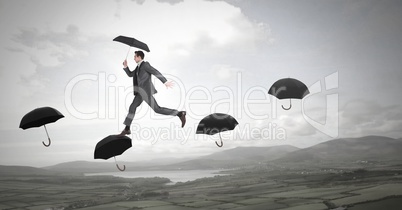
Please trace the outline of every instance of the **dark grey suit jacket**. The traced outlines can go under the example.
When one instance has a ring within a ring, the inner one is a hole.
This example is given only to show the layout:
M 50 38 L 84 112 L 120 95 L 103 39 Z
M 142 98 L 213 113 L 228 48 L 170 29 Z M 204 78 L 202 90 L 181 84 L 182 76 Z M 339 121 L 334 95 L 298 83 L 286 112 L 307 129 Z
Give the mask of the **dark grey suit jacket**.
M 125 68 L 123 68 L 126 73 L 129 77 L 133 77 L 134 95 L 136 95 L 140 92 L 140 95 L 144 97 L 151 96 L 156 93 L 157 93 L 157 91 L 151 81 L 151 75 L 153 75 L 157 77 L 164 84 L 167 80 L 159 71 L 151 66 L 148 62 L 144 61 L 143 61 L 138 69 L 138 66 L 134 71 L 130 71 L 129 67 Z

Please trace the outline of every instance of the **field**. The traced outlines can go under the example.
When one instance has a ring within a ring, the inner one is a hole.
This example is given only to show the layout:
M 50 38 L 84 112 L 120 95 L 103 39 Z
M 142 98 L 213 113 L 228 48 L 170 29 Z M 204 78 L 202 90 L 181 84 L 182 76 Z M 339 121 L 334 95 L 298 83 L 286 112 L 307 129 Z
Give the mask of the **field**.
M 261 167 L 230 171 L 231 175 L 199 179 L 194 181 L 172 185 L 165 185 L 170 181 L 164 178 L 143 178 L 129 179 L 104 176 L 94 176 L 88 177 L 75 175 L 71 176 L 4 176 L 0 178 L 0 209 L 28 209 L 32 210 L 53 209 L 83 209 L 87 210 L 94 209 L 143 209 L 147 210 L 156 209 L 171 210 L 190 209 L 231 209 L 235 210 L 248 209 L 281 209 L 314 210 L 335 209 L 366 210 L 384 208 L 388 210 L 397 209 L 402 201 L 402 170 L 395 168 L 389 168 L 370 170 L 365 169 L 329 170 L 315 169 L 307 170 L 284 168 Z

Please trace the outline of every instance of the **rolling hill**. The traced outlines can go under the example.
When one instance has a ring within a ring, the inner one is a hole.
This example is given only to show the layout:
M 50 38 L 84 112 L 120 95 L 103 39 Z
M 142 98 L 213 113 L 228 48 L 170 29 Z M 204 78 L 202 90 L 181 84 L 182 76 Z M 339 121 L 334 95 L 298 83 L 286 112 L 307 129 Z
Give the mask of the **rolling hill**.
M 226 150 L 209 155 L 190 160 L 186 159 L 164 160 L 159 161 L 159 160 L 143 162 L 119 162 L 119 164 L 126 164 L 126 171 L 135 170 L 172 170 L 185 169 L 189 170 L 194 169 L 211 169 L 230 168 L 237 167 L 249 164 L 257 164 L 260 162 L 264 162 L 279 158 L 291 152 L 298 150 L 296 147 L 285 145 L 286 146 L 264 147 L 240 147 Z M 113 171 L 117 170 L 114 163 L 110 162 L 104 162 L 72 161 L 74 162 L 68 162 L 46 167 L 43 169 L 62 172 L 66 171 L 80 173 L 92 173 Z
M 61 174 L 57 172 L 44 169 L 27 166 L 8 166 L 0 165 L 0 176 L 44 176 L 59 175 Z
M 381 164 L 394 163 L 400 164 L 402 160 L 402 140 L 379 136 L 368 136 L 359 138 L 342 138 L 328 141 L 306 148 L 301 149 L 287 145 L 268 147 L 240 147 L 224 150 L 219 152 L 189 160 L 179 160 L 159 162 L 160 161 L 136 162 L 121 162 L 118 164 L 126 164 L 127 171 L 134 170 L 138 171 L 143 170 L 191 170 L 214 169 L 228 169 L 254 165 L 270 163 L 275 164 L 290 164 L 301 167 L 320 164 L 324 166 L 329 165 L 350 166 L 357 163 L 379 163 Z M 106 162 L 98 162 L 76 161 L 45 167 L 44 169 L 55 171 L 64 171 L 86 173 L 91 173 L 112 171 L 116 170 L 114 163 L 110 161 Z
M 349 163 L 361 161 L 383 162 L 392 161 L 402 161 L 402 140 L 379 136 L 365 136 L 367 137 L 355 138 L 347 138 L 337 139 L 321 143 L 308 148 L 301 149 L 289 154 L 285 157 L 280 158 L 272 162 L 281 163 L 287 162 L 290 163 L 300 163 L 304 162 L 309 163 L 327 163 L 332 162 L 345 163 Z
M 45 167 L 43 168 L 45 169 L 53 171 L 65 172 L 66 171 L 77 173 L 91 173 L 108 172 L 112 172 L 117 170 L 114 162 L 110 161 L 104 161 L 100 160 L 96 162 L 94 161 L 77 161 L 67 162 Z M 169 159 L 159 160 L 159 159 L 147 161 L 137 162 L 127 162 L 119 161 L 118 164 L 121 165 L 125 165 L 127 171 L 134 170 L 153 170 L 153 168 L 157 168 L 162 165 L 170 164 L 180 162 L 189 159 L 181 159 L 167 158 Z
M 164 169 L 184 169 L 188 170 L 197 169 L 220 169 L 224 168 L 228 169 L 250 165 L 254 165 L 284 157 L 288 154 L 295 151 L 299 150 L 299 148 L 293 146 L 285 145 L 280 146 L 264 147 L 239 147 L 232 149 L 230 149 L 215 153 L 192 160 L 165 166 Z

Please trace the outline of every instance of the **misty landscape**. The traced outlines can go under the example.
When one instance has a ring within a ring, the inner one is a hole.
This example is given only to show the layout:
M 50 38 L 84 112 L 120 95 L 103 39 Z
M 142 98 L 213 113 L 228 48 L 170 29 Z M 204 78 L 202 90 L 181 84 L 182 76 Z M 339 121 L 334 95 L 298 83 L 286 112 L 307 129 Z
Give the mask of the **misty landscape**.
M 402 113 L 402 0 L 112 0 L 108 1 L 90 0 L 81 1 L 61 0 L 0 0 L 0 210 L 192 210 L 398 210 L 402 209 Z
M 117 172 L 111 163 L 98 163 L 82 161 L 66 163 L 40 168 L 17 166 L 1 166 L 0 209 L 191 209 L 195 208 L 208 209 L 297 209 L 316 210 L 333 209 L 366 210 L 383 208 L 390 209 L 398 209 L 402 199 L 402 140 L 378 136 L 368 136 L 360 138 L 337 139 L 302 149 L 291 146 L 255 147 L 240 147 L 185 161 L 175 160 L 160 162 L 126 162 L 127 172 Z M 171 180 L 159 176 L 155 171 L 176 171 L 209 170 L 218 169 L 221 175 L 170 184 Z M 115 176 L 85 176 L 86 173 L 114 172 L 118 174 L 130 173 L 130 170 L 147 171 L 155 177 L 144 178 L 123 178 Z

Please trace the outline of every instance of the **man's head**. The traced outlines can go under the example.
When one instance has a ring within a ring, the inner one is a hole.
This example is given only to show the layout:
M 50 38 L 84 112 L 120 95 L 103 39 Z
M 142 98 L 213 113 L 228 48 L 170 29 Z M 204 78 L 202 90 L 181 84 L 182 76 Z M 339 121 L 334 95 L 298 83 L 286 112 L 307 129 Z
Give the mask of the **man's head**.
M 144 55 L 143 51 L 135 51 L 134 59 L 136 63 L 138 63 L 143 60 L 145 55 Z

